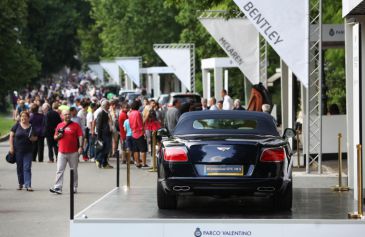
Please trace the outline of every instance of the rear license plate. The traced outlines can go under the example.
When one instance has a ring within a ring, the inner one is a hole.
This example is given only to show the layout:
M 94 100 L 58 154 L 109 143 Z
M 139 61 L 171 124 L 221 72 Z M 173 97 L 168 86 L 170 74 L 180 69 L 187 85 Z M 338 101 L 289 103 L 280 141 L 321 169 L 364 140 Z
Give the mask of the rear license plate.
M 242 176 L 244 175 L 244 171 L 243 166 L 239 165 L 205 165 L 204 170 L 205 175 L 208 176 Z

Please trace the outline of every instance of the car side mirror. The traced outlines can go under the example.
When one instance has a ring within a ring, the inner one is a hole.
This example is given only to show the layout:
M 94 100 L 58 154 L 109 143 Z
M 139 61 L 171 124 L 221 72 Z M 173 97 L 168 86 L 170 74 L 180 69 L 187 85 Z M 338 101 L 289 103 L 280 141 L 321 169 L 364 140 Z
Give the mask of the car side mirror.
M 167 137 L 165 136 L 169 137 L 170 135 L 166 128 L 162 128 L 157 131 L 157 136 L 163 137 Z
M 296 131 L 294 129 L 290 128 L 286 128 L 284 131 L 283 138 L 289 139 L 290 138 L 294 138 L 296 135 Z

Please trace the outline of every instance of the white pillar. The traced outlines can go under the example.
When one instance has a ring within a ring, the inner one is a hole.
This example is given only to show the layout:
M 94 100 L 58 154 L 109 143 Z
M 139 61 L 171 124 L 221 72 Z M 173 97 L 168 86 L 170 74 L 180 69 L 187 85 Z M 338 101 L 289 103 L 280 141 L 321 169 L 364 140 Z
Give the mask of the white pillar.
M 365 17 L 361 15 L 361 19 L 359 19 L 361 30 L 361 43 L 360 41 L 361 47 L 360 57 L 361 59 L 361 66 L 360 64 L 361 72 L 360 79 L 362 82 L 361 92 L 362 98 L 362 105 L 361 109 L 362 113 L 362 119 L 360 122 L 362 125 L 362 152 L 363 156 L 362 160 L 363 160 L 362 164 L 363 178 L 363 189 L 364 187 L 365 181 L 365 177 L 364 173 L 365 167 L 364 157 L 365 151 L 365 83 L 363 79 L 364 78 L 365 68 Z
M 290 69 L 289 71 L 288 78 L 288 128 L 293 128 L 295 118 L 295 114 L 294 97 L 294 84 L 293 73 Z M 292 142 L 292 139 L 291 140 Z
M 281 98 L 282 122 L 282 128 L 287 128 L 289 124 L 288 119 L 289 110 L 288 103 L 288 78 L 289 74 L 288 67 L 285 63 L 285 62 L 281 60 Z
M 223 99 L 221 96 L 221 92 L 223 88 L 223 72 L 222 68 L 215 68 L 214 71 L 214 97 L 215 97 L 217 101 Z
M 160 75 L 155 73 L 155 74 L 152 75 L 153 85 L 154 92 L 154 96 L 155 98 L 159 97 L 161 93 L 160 88 Z
M 173 83 L 173 91 L 176 92 L 182 92 L 182 84 L 178 78 L 176 77 L 175 76 Z M 180 83 L 181 85 L 181 90 L 180 87 Z
M 181 91 L 182 93 L 186 93 L 187 92 L 187 88 L 181 83 Z
M 208 72 L 207 77 L 207 87 L 206 85 L 207 89 L 207 97 L 204 97 L 208 99 L 212 97 L 211 94 L 211 74 L 212 73 Z
M 285 128 L 293 128 L 294 121 L 295 117 L 293 91 L 294 91 L 293 78 L 293 74 L 292 72 L 285 63 L 281 59 L 281 72 L 282 76 L 281 81 L 281 91 L 282 113 L 282 126 L 283 132 Z M 289 139 L 289 144 L 290 142 L 291 147 L 293 147 L 293 139 Z
M 202 72 L 202 81 L 203 93 L 203 97 L 205 98 L 209 98 L 208 95 L 208 90 L 210 93 L 210 86 L 209 88 L 210 83 L 210 81 L 209 83 L 210 77 L 208 80 L 208 76 L 209 72 L 207 69 L 203 69 Z
M 128 90 L 130 89 L 130 81 L 127 75 L 128 74 L 124 74 L 124 79 L 125 77 L 124 83 L 125 89 Z
M 345 65 L 346 71 L 346 95 L 347 129 L 347 151 L 348 173 L 348 186 L 354 189 L 354 180 L 356 180 L 356 177 L 354 177 L 354 148 L 355 146 L 353 138 L 354 129 L 353 122 L 353 67 L 352 63 L 353 59 L 353 34 L 352 29 L 353 25 L 345 23 L 345 41 L 346 67 Z
M 228 94 L 229 92 L 229 72 L 226 68 L 226 70 L 224 70 L 224 88 L 227 92 Z
M 152 76 L 151 74 L 147 74 L 147 83 L 146 87 L 147 93 L 150 93 L 151 95 L 152 91 Z
M 306 114 L 307 112 L 307 102 L 306 104 L 307 98 L 307 89 L 301 82 L 301 109 L 303 117 L 302 132 L 302 137 L 301 139 L 303 147 L 303 155 L 305 155 L 305 151 L 307 150 L 307 143 L 306 135 L 307 128 L 306 130 L 307 118 Z
M 364 28 L 365 21 L 365 17 L 361 16 L 351 16 L 357 19 L 360 28 L 361 36 L 360 38 L 357 29 L 357 24 L 345 22 L 346 53 L 346 79 L 347 119 L 348 167 L 348 185 L 354 189 L 354 199 L 357 200 L 357 152 L 356 145 L 362 143 L 363 147 L 363 153 L 364 155 L 365 136 L 364 138 L 365 130 L 364 122 L 365 120 L 365 83 L 363 80 L 363 74 L 365 71 L 365 27 Z M 365 163 L 364 161 L 362 169 L 364 170 Z M 360 132 L 361 125 L 363 130 Z M 362 41 L 358 41 L 359 37 Z M 359 101 L 361 97 L 363 101 Z M 362 86 L 359 88 L 361 82 Z M 360 52 L 360 46 L 362 50 Z M 360 120 L 361 116 L 363 120 Z
M 247 109 L 249 101 L 251 94 L 252 85 L 250 81 L 245 77 L 244 76 L 244 81 L 245 97 L 245 103 L 246 109 Z

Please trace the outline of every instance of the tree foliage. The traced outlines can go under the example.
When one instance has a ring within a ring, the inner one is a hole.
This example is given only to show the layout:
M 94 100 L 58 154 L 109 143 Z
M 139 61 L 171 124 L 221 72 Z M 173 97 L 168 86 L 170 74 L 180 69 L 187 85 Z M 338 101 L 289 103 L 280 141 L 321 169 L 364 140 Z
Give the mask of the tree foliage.
M 24 40 L 23 33 L 26 24 L 27 12 L 27 4 L 25 0 L 14 1 L 4 0 L 0 2 L 0 30 L 1 34 L 0 41 L 0 96 L 0 107 L 4 108 L 4 102 L 5 96 L 9 90 L 17 90 L 27 84 L 33 78 L 37 76 L 40 69 L 40 65 L 33 52 L 28 46 L 26 41 Z
M 108 0 L 102 1 L 94 0 L 90 0 L 92 7 L 91 15 L 95 23 L 92 27 L 93 31 L 98 34 L 99 38 L 93 37 L 86 39 L 85 45 L 100 45 L 101 50 L 100 58 L 112 58 L 118 56 L 143 56 L 145 66 L 161 63 L 153 50 L 153 43 L 170 43 L 177 42 L 180 31 L 180 27 L 175 21 L 176 10 L 174 7 L 167 9 L 164 5 L 163 1 L 159 0 L 152 0 L 148 1 L 142 0 Z M 82 57 L 86 59 L 88 55 L 92 55 L 93 48 L 83 48 Z
M 0 87 L 0 95 L 26 84 L 31 80 L 49 76 L 66 66 L 77 69 L 80 65 L 80 60 L 84 63 L 119 56 L 143 56 L 144 66 L 152 66 L 162 64 L 153 50 L 153 43 L 194 43 L 196 47 L 197 89 L 201 93 L 200 59 L 211 57 L 226 57 L 225 53 L 199 22 L 198 18 L 203 10 L 226 10 L 230 13 L 238 9 L 233 0 L 93 0 L 2 0 L 0 4 L 0 83 L 5 86 Z M 341 48 L 337 50 L 329 50 L 325 53 L 327 94 L 329 103 L 337 103 L 344 110 L 345 87 L 344 58 L 344 52 Z M 341 0 L 323 0 L 323 23 L 342 23 L 341 8 Z M 238 69 L 230 70 L 230 92 L 234 97 L 243 98 L 243 75 Z M 279 58 L 273 50 L 269 47 L 269 76 L 271 76 L 280 65 Z M 232 14 L 227 14 L 228 19 Z
M 27 28 L 25 33 L 27 40 L 35 51 L 38 59 L 42 65 L 42 75 L 47 76 L 57 72 L 64 67 L 67 66 L 71 68 L 79 68 L 80 64 L 77 56 L 79 49 L 79 39 L 77 36 L 77 29 L 83 26 L 89 17 L 88 3 L 84 1 L 74 0 L 46 0 L 33 0 L 28 2 L 29 5 L 28 10 Z

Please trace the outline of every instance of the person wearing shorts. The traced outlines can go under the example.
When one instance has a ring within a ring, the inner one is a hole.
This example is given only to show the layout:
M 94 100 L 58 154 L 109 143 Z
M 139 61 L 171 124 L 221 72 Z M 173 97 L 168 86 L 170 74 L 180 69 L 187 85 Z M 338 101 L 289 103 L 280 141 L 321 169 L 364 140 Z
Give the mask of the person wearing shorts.
M 149 167 L 146 163 L 147 142 L 145 137 L 144 128 L 142 117 L 141 113 L 138 110 L 140 106 L 138 101 L 134 101 L 131 106 L 132 110 L 129 115 L 129 122 L 132 132 L 133 148 L 133 152 L 135 163 L 138 168 L 145 167 Z M 140 164 L 139 155 L 141 153 L 142 165 Z
M 126 130 L 124 126 L 125 121 L 129 118 L 128 117 L 129 106 L 126 102 L 122 104 L 120 113 L 118 118 L 118 122 L 120 135 L 120 140 L 122 152 L 122 163 L 125 164 L 127 160 L 130 160 L 130 153 L 131 149 L 127 151 L 126 140 Z
M 126 135 L 125 140 L 123 144 L 125 147 L 122 149 L 125 149 L 126 153 L 126 160 L 128 160 L 129 162 L 131 155 L 132 150 L 133 152 L 133 148 L 132 131 L 130 127 L 129 120 L 130 119 L 126 119 L 123 124 L 124 130 Z M 123 161 L 123 163 L 126 163 L 126 161 Z

